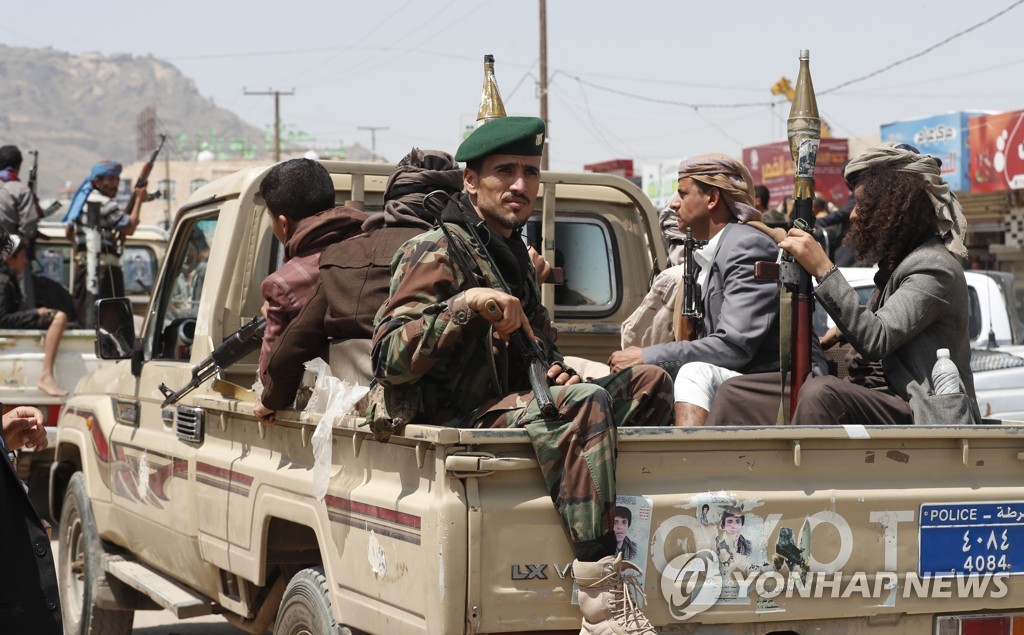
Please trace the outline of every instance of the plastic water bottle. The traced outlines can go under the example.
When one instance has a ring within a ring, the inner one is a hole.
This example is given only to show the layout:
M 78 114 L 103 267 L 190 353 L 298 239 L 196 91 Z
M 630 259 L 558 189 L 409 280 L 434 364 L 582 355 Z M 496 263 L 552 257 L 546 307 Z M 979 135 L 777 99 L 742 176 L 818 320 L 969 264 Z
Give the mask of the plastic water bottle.
M 950 358 L 948 348 L 937 349 L 937 360 L 931 373 L 933 392 L 936 395 L 960 393 L 960 378 L 958 370 L 955 364 Z

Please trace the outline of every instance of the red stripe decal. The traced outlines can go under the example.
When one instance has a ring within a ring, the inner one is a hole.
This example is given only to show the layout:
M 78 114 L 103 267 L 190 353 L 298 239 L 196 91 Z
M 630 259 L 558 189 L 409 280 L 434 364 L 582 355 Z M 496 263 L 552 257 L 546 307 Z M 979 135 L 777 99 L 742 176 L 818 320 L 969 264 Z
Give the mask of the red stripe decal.
M 387 509 L 334 496 L 328 495 L 324 498 L 328 507 L 392 522 L 419 530 L 421 526 L 421 520 L 418 516 Z
M 252 485 L 254 477 L 249 475 L 197 461 L 196 466 L 197 472 L 201 472 L 227 480 L 234 484 L 236 483 L 247 487 Z

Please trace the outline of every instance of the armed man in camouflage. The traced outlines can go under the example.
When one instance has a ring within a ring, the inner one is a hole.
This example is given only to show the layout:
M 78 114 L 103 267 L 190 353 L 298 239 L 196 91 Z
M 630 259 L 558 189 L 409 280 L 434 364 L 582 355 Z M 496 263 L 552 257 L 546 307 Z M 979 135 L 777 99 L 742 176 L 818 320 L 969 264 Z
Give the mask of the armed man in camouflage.
M 672 420 L 672 379 L 660 368 L 643 364 L 585 384 L 563 361 L 554 344 L 554 335 L 520 231 L 533 212 L 539 185 L 545 123 L 534 117 L 506 117 L 490 121 L 473 132 L 460 147 L 455 160 L 466 161 L 463 193 L 450 199 L 441 216 L 457 245 L 451 245 L 439 228 L 409 240 L 394 256 L 389 300 L 376 316 L 372 360 L 379 391 L 367 416 L 376 431 L 384 434 L 407 423 L 444 422 L 455 427 L 521 427 L 527 431 L 541 466 L 545 484 L 569 534 L 576 557 L 572 570 L 579 584 L 584 633 L 655 633 L 625 587 L 637 578 L 623 572 L 637 567 L 615 556 L 617 541 L 613 529 L 616 489 L 616 426 L 665 426 Z M 520 329 L 542 346 L 549 367 L 548 378 L 558 414 L 545 419 L 531 391 L 523 360 L 504 346 L 510 335 Z M 483 243 L 513 294 L 494 289 L 496 277 L 469 234 L 470 222 L 483 234 Z M 462 271 L 453 253 L 456 248 L 471 256 L 473 272 Z M 489 301 L 497 304 L 501 311 L 487 311 Z

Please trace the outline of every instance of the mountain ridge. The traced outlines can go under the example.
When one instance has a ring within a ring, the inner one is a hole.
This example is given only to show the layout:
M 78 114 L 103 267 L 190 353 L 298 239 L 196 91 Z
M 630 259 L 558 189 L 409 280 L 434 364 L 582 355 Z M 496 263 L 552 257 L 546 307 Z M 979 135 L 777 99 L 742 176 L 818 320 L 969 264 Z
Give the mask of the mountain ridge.
M 264 132 L 200 94 L 194 81 L 168 62 L 148 55 L 84 53 L 74 54 L 51 48 L 0 47 L 0 127 L 0 145 L 17 144 L 25 157 L 21 175 L 26 179 L 30 163 L 29 150 L 39 150 L 39 197 L 54 197 L 67 180 L 75 187 L 87 174 L 92 164 L 102 159 L 114 159 L 129 164 L 143 157 L 137 156 L 137 125 L 142 111 L 151 105 L 156 111 L 156 131 L 169 135 L 165 150 L 172 159 L 191 159 L 203 146 L 238 158 L 244 147 L 257 158 L 264 156 Z

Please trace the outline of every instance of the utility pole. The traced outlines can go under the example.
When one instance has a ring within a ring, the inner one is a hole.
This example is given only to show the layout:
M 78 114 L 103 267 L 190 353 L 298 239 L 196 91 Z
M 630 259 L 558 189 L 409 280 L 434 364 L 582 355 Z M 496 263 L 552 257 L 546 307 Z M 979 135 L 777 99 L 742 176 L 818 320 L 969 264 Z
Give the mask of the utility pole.
M 287 92 L 269 89 L 266 91 L 248 91 L 243 86 L 243 94 L 248 95 L 264 96 L 271 95 L 274 97 L 274 108 L 275 112 L 274 119 L 274 158 L 275 162 L 280 162 L 281 158 L 280 145 L 280 127 L 281 123 L 280 116 L 280 96 L 284 95 L 289 96 L 294 95 L 294 88 Z
M 540 44 L 540 117 L 545 123 L 546 128 L 544 153 L 543 151 L 541 170 L 547 171 L 549 167 L 550 143 L 549 144 L 550 126 L 548 120 L 548 91 L 547 58 L 546 15 L 546 0 L 539 0 L 539 9 L 540 13 L 539 20 L 540 32 L 539 36 Z
M 376 130 L 384 131 L 389 130 L 389 127 L 373 126 L 358 126 L 357 129 L 362 130 L 367 130 L 371 132 L 371 151 L 373 155 L 373 159 L 376 160 L 377 159 L 375 138 L 376 138 Z

